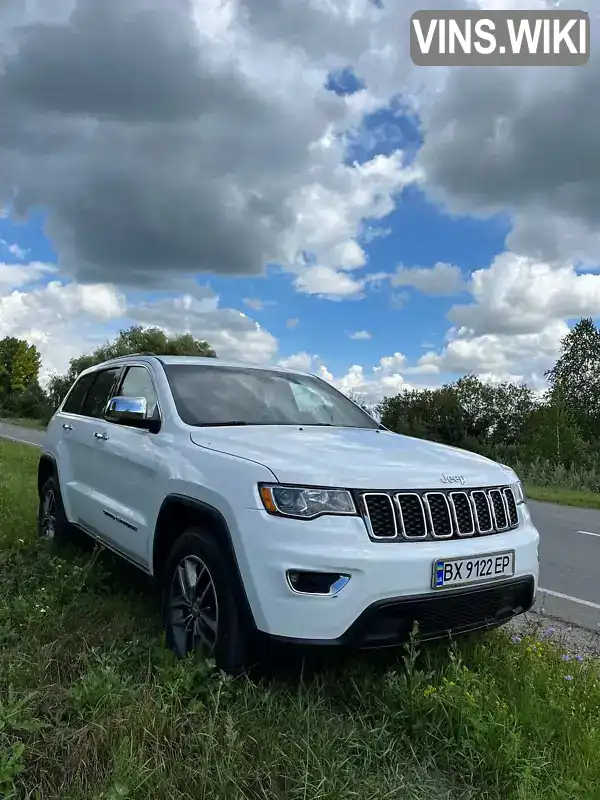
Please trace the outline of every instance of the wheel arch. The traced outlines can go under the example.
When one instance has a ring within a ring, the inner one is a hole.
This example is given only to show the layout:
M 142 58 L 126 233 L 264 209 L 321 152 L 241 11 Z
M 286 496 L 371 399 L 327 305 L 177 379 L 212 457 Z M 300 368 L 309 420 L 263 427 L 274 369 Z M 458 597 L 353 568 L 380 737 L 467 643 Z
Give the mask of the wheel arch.
M 41 495 L 42 488 L 49 477 L 54 476 L 58 479 L 58 469 L 56 460 L 50 453 L 42 453 L 39 460 L 38 465 L 37 485 L 38 495 Z
M 212 505 L 188 496 L 172 493 L 163 500 L 158 515 L 154 533 L 152 553 L 152 564 L 153 576 L 160 581 L 171 550 L 178 537 L 189 527 L 196 525 L 206 525 L 223 548 L 231 564 L 233 575 L 247 620 L 255 627 L 255 623 L 237 559 L 230 530 L 226 520 L 222 513 Z

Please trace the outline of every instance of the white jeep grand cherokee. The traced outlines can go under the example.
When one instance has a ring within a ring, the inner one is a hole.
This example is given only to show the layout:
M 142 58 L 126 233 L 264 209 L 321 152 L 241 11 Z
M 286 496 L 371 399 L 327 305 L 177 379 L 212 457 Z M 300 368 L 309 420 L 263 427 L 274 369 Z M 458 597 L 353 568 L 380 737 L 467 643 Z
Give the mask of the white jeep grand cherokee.
M 305 644 L 381 647 L 403 642 L 417 620 L 422 640 L 496 626 L 531 607 L 537 587 L 539 535 L 530 518 L 520 482 L 512 470 L 473 453 L 389 432 L 324 380 L 297 371 L 230 363 L 215 359 L 139 355 L 116 359 L 83 371 L 49 424 L 39 464 L 39 534 L 64 539 L 75 526 L 160 580 L 168 645 L 181 657 L 193 650 L 214 657 L 221 668 L 234 672 L 243 668 L 256 633 Z

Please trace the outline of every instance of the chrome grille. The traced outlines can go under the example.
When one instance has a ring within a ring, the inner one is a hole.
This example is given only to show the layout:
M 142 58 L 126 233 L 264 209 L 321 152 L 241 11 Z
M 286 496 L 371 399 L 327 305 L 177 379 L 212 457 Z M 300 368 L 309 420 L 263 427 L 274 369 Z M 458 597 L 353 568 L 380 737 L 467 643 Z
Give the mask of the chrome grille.
M 427 537 L 428 533 L 427 521 L 423 504 L 418 494 L 397 494 L 395 497 L 399 513 L 400 529 L 403 536 L 408 539 L 422 539 Z
M 373 538 L 380 539 L 396 538 L 398 533 L 397 527 L 396 518 L 391 497 L 386 493 L 366 493 L 362 497 L 370 534 Z
M 453 530 L 452 517 L 448 500 L 445 494 L 440 492 L 429 492 L 424 495 L 425 505 L 429 517 L 430 525 L 430 531 L 433 537 L 439 539 L 451 538 L 453 534 Z
M 482 490 L 476 490 L 471 493 L 471 498 L 478 531 L 483 534 L 490 533 L 494 530 L 490 503 L 486 492 Z
M 493 489 L 488 492 L 492 510 L 492 514 L 494 521 L 494 525 L 497 530 L 505 530 L 508 526 L 507 513 L 503 498 L 503 493 L 498 489 Z
M 503 493 L 508 517 L 508 522 L 511 527 L 518 524 L 518 514 L 517 507 L 514 495 L 512 489 L 504 489 Z
M 517 527 L 520 521 L 515 497 L 511 487 L 493 487 L 495 488 L 457 491 L 371 492 L 360 493 L 360 506 L 370 537 L 379 540 L 416 540 L 460 538 L 498 533 Z
M 452 492 L 450 495 L 450 502 L 453 512 L 454 520 L 457 534 L 462 537 L 467 537 L 475 534 L 475 522 L 472 507 L 468 495 L 464 492 Z

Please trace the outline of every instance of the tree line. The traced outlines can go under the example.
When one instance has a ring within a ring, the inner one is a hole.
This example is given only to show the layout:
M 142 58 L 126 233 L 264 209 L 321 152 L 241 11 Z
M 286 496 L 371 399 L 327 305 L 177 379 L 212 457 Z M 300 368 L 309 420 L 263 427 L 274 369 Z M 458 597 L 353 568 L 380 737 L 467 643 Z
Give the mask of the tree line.
M 133 326 L 120 332 L 114 341 L 103 344 L 90 353 L 71 359 L 66 374 L 52 374 L 44 390 L 40 384 L 41 355 L 36 347 L 24 340 L 9 336 L 0 341 L 0 416 L 8 418 L 23 418 L 36 419 L 46 423 L 55 411 L 79 374 L 89 367 L 120 356 L 144 353 L 160 355 L 189 355 L 207 357 L 217 357 L 214 349 L 205 341 L 196 339 L 188 333 L 169 336 L 158 327 L 143 328 L 139 326 Z
M 588 488 L 600 489 L 600 331 L 589 317 L 579 321 L 563 339 L 557 363 L 546 373 L 547 389 L 540 394 L 525 384 L 507 382 L 496 385 L 485 383 L 472 374 L 436 389 L 404 391 L 393 397 L 386 397 L 375 410 L 382 423 L 393 431 L 474 451 L 511 465 L 546 465 L 547 469 L 576 472 Z M 120 332 L 116 339 L 97 348 L 91 353 L 72 359 L 65 375 L 53 375 L 44 389 L 39 384 L 41 357 L 37 347 L 13 336 L 0 340 L 0 416 L 48 420 L 80 372 L 90 366 L 121 355 L 143 353 L 217 357 L 209 343 L 186 334 L 170 336 L 160 329 L 134 326 Z

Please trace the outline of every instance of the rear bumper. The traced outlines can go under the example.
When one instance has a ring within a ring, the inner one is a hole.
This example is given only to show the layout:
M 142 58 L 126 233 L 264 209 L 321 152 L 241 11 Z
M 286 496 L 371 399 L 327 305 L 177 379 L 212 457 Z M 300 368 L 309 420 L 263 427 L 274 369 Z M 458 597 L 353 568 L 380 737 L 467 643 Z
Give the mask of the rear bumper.
M 308 640 L 291 637 L 269 636 L 273 640 L 308 646 L 335 646 L 370 649 L 398 646 L 408 640 L 414 625 L 418 623 L 417 640 L 422 642 L 442 639 L 480 630 L 492 629 L 502 625 L 531 608 L 535 599 L 535 582 L 533 576 L 487 586 L 452 591 L 442 595 L 429 593 L 421 596 L 393 598 L 373 603 L 338 639 L 324 640 L 320 639 Z

